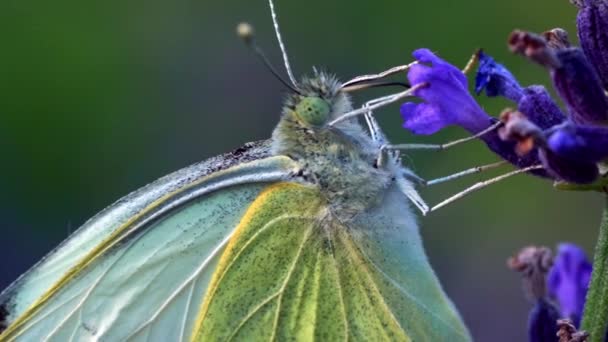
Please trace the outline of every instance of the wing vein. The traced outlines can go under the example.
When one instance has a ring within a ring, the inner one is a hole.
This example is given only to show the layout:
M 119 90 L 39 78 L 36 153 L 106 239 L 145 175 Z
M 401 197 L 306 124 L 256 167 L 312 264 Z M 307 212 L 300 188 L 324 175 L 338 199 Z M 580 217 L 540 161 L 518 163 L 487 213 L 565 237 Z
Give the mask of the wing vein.
M 190 290 L 188 296 L 185 309 L 184 308 L 184 313 L 180 330 L 179 338 L 180 342 L 184 340 L 184 335 L 186 327 L 188 314 L 192 300 L 195 284 L 196 286 L 196 280 L 192 282 L 190 286 Z
M 389 281 L 389 283 L 399 290 L 402 293 L 421 308 L 437 319 L 438 321 L 442 323 L 446 326 L 455 331 L 461 331 L 450 324 L 441 317 L 436 314 L 432 311 L 425 305 L 418 300 L 414 296 L 401 286 L 392 278 L 387 274 L 375 263 L 369 257 L 361 248 L 357 248 L 361 253 L 364 258 L 385 278 Z
M 227 244 L 234 232 L 233 230 L 209 255 L 203 262 L 188 279 L 177 288 L 163 303 L 154 313 L 150 319 L 149 319 L 141 325 L 130 334 L 127 339 L 131 338 L 133 336 L 157 319 L 158 316 L 183 289 L 199 275 L 208 265 L 214 257 L 218 255 L 221 251 Z
M 281 293 L 277 291 L 259 304 L 250 311 L 245 318 L 243 318 L 239 324 L 228 338 L 227 341 L 232 341 L 238 332 L 242 327 L 254 314 L 265 306 L 269 303 Z
M 311 232 L 312 228 L 310 228 L 306 233 L 299 248 L 294 261 L 281 287 L 278 291 L 272 294 L 251 310 L 239 323 L 228 339 L 228 341 L 232 341 L 239 331 L 246 323 L 250 319 L 261 309 L 275 298 L 280 297 L 284 291 L 291 275 L 296 265 L 302 250 Z M 247 243 L 253 240 L 261 230 L 266 228 L 270 224 L 274 224 L 282 219 L 291 218 L 306 219 L 307 217 L 294 216 L 290 215 L 283 215 L 268 222 L 257 232 L 250 239 Z M 273 326 L 273 334 L 270 340 L 273 340 L 276 332 L 276 326 Z M 275 316 L 275 324 L 277 321 L 280 310 L 278 307 L 277 312 L 277 316 Z M 239 253 L 246 249 L 246 243 Z
M 42 320 L 54 313 L 62 307 L 78 297 L 79 296 L 83 294 L 84 290 L 84 288 L 82 291 L 78 292 L 73 296 L 72 296 L 62 303 L 52 308 L 47 312 L 43 315 L 35 320 L 34 320 L 29 324 L 27 326 L 28 328 L 33 326 L 40 322 Z
M 343 320 L 345 335 L 345 341 L 348 341 L 349 337 L 349 325 L 347 316 L 346 311 L 347 309 L 345 304 L 342 290 L 341 275 L 340 271 L 338 267 L 334 252 L 334 247 L 333 236 L 328 229 L 327 233 L 331 246 L 333 258 L 332 259 L 332 263 L 334 267 L 336 272 L 337 286 L 340 302 L 342 306 L 342 312 Z
M 364 273 L 372 288 L 377 295 L 380 299 L 379 301 L 387 312 L 396 325 L 403 331 L 405 332 L 399 321 L 398 321 L 389 305 L 386 302 L 382 294 L 378 288 L 376 284 L 372 278 L 369 270 L 367 266 L 362 262 L 360 266 L 365 268 L 367 272 L 358 272 L 360 273 Z M 348 250 L 350 255 L 354 257 L 357 255 L 356 251 L 360 251 L 362 250 L 353 245 L 348 239 L 346 239 L 339 237 L 342 241 L 342 243 Z M 352 258 L 348 258 L 351 263 L 353 262 Z
M 305 232 L 305 236 L 303 237 L 302 242 L 295 256 L 294 261 L 290 268 L 282 285 L 279 291 L 278 301 L 277 306 L 277 310 L 274 323 L 273 324 L 273 333 L 270 340 L 275 340 L 277 332 L 281 308 L 282 300 L 283 295 L 288 284 L 299 260 L 302 252 L 306 243 L 309 239 L 312 231 L 315 225 L 311 224 L 310 228 Z
M 302 218 L 301 216 L 289 215 L 285 214 L 277 217 L 271 220 L 266 223 L 255 233 L 250 237 L 240 250 L 236 253 L 234 257 L 225 267 L 223 271 L 219 276 L 215 284 L 220 284 L 225 276 L 228 272 L 235 262 L 241 255 L 258 236 L 264 231 L 270 227 L 274 224 L 284 219 L 291 218 Z M 211 296 L 210 301 L 214 300 Z
M 54 335 L 58 332 L 77 311 L 80 311 L 79 317 L 81 317 L 81 309 L 84 302 L 88 299 L 90 295 L 99 283 L 104 277 L 112 268 L 113 265 L 117 263 L 120 258 L 117 258 L 107 267 L 105 271 L 100 274 L 95 280 L 86 292 L 82 299 L 78 303 L 62 321 L 45 337 L 45 341 L 47 341 Z M 79 325 L 80 324 L 76 324 L 76 331 Z M 22 329 L 21 331 L 27 330 L 27 326 L 26 329 Z

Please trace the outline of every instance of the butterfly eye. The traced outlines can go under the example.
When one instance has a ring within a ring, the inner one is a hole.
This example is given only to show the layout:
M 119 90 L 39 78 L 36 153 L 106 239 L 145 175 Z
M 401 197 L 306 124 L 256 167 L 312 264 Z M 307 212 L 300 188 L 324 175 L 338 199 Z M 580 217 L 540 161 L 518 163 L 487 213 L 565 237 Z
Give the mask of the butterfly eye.
M 298 117 L 307 124 L 314 126 L 320 126 L 326 123 L 329 118 L 330 110 L 330 106 L 328 102 L 318 97 L 306 97 L 301 100 L 296 106 L 295 111 Z

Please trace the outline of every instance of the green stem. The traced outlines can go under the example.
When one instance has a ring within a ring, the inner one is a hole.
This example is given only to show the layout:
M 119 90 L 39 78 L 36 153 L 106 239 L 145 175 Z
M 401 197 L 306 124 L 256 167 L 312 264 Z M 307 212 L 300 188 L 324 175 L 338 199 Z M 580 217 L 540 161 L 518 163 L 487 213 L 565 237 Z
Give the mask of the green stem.
M 589 342 L 603 342 L 608 326 L 608 196 L 606 196 L 604 208 L 595 252 L 592 277 L 587 296 L 582 324 L 582 328 L 590 333 L 590 337 Z

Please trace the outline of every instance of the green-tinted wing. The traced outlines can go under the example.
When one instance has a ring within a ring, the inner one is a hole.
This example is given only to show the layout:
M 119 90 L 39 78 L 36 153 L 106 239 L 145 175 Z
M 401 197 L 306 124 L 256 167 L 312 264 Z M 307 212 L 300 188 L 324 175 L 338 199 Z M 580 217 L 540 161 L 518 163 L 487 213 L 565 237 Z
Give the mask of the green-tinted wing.
M 453 304 L 443 290 L 426 256 L 414 216 L 407 207 L 408 199 L 394 187 L 386 192 L 381 205 L 367 213 L 359 216 L 349 227 L 349 239 L 344 239 L 344 244 L 353 250 L 369 273 L 369 278 L 376 286 L 390 309 L 414 341 L 471 341 L 469 333 Z
M 409 211 L 404 198 L 395 191 L 388 193 L 384 204 L 391 205 L 389 209 L 379 208 L 347 227 L 329 215 L 320 193 L 314 189 L 291 183 L 280 183 L 266 189 L 250 207 L 221 259 L 210 285 L 195 328 L 195 337 L 199 341 L 237 340 L 242 341 L 301 340 L 335 341 L 340 340 L 375 341 L 467 341 L 469 336 L 457 313 L 443 292 L 425 257 L 413 218 L 401 216 Z M 401 201 L 401 208 L 388 202 L 393 200 Z M 377 260 L 388 256 L 395 260 Z M 391 219 L 386 215 L 399 215 Z
M 222 170 L 237 164 L 263 158 L 268 157 L 269 142 L 248 143 L 238 150 L 231 153 L 204 161 L 178 171 L 160 179 L 124 197 L 89 220 L 57 248 L 0 294 L 0 306 L 9 311 L 9 322 L 22 313 L 69 269 L 73 267 L 85 253 L 91 250 L 132 217 L 165 194 L 170 193 L 218 170 Z
M 7 330 L 0 336 L 0 340 L 98 340 L 150 339 L 161 341 L 187 339 L 191 333 L 193 321 L 218 258 L 245 210 L 267 184 L 289 177 L 296 167 L 288 157 L 261 158 L 268 154 L 266 145 L 254 145 L 202 164 L 198 164 L 172 174 L 128 196 L 91 220 L 70 239 L 3 293 L 0 302 L 9 313 Z

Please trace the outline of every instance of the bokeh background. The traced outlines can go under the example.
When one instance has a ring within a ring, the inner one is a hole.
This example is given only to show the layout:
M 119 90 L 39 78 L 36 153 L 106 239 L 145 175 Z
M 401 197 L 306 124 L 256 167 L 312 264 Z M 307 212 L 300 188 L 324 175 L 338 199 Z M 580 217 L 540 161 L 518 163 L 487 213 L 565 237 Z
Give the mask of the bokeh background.
M 246 19 L 256 27 L 259 43 L 278 66 L 282 65 L 265 0 L 83 1 L 4 0 L 0 6 L 0 287 L 4 288 L 72 232 L 89 217 L 127 193 L 170 172 L 251 141 L 267 138 L 278 120 L 284 89 L 234 35 L 235 24 Z M 568 30 L 575 42 L 574 25 L 576 10 L 567 0 L 455 1 L 376 1 L 276 0 L 282 28 L 296 74 L 308 73 L 314 65 L 332 71 L 344 79 L 411 61 L 410 52 L 417 47 L 429 47 L 457 65 L 464 65 L 476 47 L 481 47 L 509 66 L 524 84 L 548 82 L 547 72 L 506 51 L 506 37 L 514 27 L 538 31 L 560 26 Z M 505 259 L 521 247 L 532 243 L 554 246 L 561 241 L 572 241 L 592 252 L 600 213 L 601 197 L 592 193 L 562 193 L 554 190 L 550 182 L 529 176 L 518 176 L 468 197 L 420 220 L 426 249 L 443 283 L 462 313 L 477 341 L 523 341 L 529 306 L 522 294 L 518 276 L 505 268 Z M 478 141 L 443 152 L 410 152 L 405 159 L 407 165 L 428 179 L 496 160 Z M 442 142 L 466 135 L 457 127 L 432 137 L 416 137 L 402 130 L 397 104 L 378 112 L 380 123 L 394 142 Z M 434 203 L 495 172 L 421 190 L 428 203 Z M 488 112 L 496 114 L 508 105 L 506 101 L 478 99 Z M 357 96 L 357 102 L 392 90 L 373 90 Z

